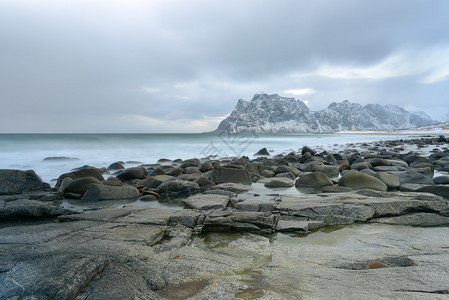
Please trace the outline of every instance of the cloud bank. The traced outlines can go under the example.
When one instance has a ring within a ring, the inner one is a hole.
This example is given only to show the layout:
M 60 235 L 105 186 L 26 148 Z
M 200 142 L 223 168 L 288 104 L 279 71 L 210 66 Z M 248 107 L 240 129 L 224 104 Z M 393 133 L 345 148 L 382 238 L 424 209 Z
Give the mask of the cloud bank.
M 278 93 L 305 101 L 311 109 L 321 109 L 334 101 L 348 100 L 361 103 L 393 104 L 425 111 L 435 118 L 444 118 L 449 111 L 447 93 L 449 86 L 449 38 L 447 34 L 449 2 L 443 0 L 419 1 L 357 1 L 353 0 L 333 1 L 250 1 L 241 3 L 225 1 L 57 1 L 5 0 L 0 3 L 0 132 L 199 132 L 213 130 L 233 108 L 239 98 L 249 99 L 257 92 Z

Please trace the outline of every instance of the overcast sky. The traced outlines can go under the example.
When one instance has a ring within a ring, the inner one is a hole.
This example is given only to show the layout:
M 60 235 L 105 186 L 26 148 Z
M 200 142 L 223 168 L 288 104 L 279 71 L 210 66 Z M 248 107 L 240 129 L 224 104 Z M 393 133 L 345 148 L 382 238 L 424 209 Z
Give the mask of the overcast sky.
M 140 1 L 50 0 L 0 0 L 0 132 L 200 132 L 214 130 L 222 119 L 233 110 L 239 98 L 250 100 L 255 93 L 265 92 L 294 97 L 303 101 L 313 110 L 323 109 L 332 102 L 348 101 L 362 103 L 394 104 L 410 110 L 423 110 L 436 119 L 449 118 L 449 1 L 443 0 L 363 0 L 288 0 L 197 1 L 183 0 Z

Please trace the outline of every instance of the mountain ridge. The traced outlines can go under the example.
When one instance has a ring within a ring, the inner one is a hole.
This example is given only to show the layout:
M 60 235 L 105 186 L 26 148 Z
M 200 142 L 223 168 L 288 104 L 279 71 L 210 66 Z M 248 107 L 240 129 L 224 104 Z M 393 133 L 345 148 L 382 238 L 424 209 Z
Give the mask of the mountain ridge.
M 311 111 L 304 102 L 292 97 L 282 97 L 277 94 L 255 94 L 251 101 L 239 99 L 234 109 L 228 117 L 222 121 L 214 132 L 223 132 L 236 133 L 243 132 L 266 133 L 326 133 L 353 130 L 371 130 L 375 129 L 390 130 L 431 125 L 439 123 L 423 112 L 410 112 L 400 107 L 393 105 L 368 104 L 364 106 L 345 100 L 341 102 L 332 102 L 327 108 L 316 111 Z

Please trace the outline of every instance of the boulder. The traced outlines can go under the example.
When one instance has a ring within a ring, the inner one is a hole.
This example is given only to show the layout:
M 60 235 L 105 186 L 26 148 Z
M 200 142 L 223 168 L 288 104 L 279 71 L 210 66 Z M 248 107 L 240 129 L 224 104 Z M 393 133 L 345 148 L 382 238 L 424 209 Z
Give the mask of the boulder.
M 50 185 L 46 183 L 42 182 L 41 178 L 32 170 L 25 171 L 9 169 L 0 169 L 0 195 L 19 194 L 29 191 L 46 190 L 50 189 Z
M 199 170 L 204 173 L 205 172 L 209 171 L 214 169 L 214 168 L 211 162 L 206 162 L 202 163 L 199 167 Z
M 400 185 L 399 176 L 398 178 L 397 174 L 382 172 L 377 172 L 375 176 L 375 177 L 379 179 L 386 184 L 389 189 L 397 189 Z
M 358 162 L 351 165 L 350 168 L 350 169 L 357 170 L 367 169 L 371 169 L 372 167 L 370 163 L 365 161 L 361 161 L 363 162 Z
M 332 182 L 326 174 L 319 172 L 313 172 L 305 174 L 300 177 L 299 177 L 295 184 L 296 187 L 317 188 L 321 188 L 325 186 L 332 186 L 333 184 Z
M 221 168 L 213 169 L 211 179 L 218 184 L 223 183 L 250 183 L 252 182 L 250 174 L 247 170 L 243 169 L 229 168 L 219 167 Z
M 134 187 L 128 185 L 118 186 L 111 186 L 100 184 L 91 183 L 87 187 L 87 189 L 82 199 L 85 200 L 99 201 L 104 200 L 122 200 L 126 199 L 127 200 L 138 199 L 140 195 L 139 191 Z
M 174 175 L 173 174 L 168 174 L 169 171 L 171 171 L 171 170 L 167 171 L 164 169 L 160 167 L 153 169 L 148 175 L 151 176 L 164 175 L 168 175 L 166 174 L 170 175 Z M 138 173 L 136 174 L 140 176 L 140 174 Z M 182 171 L 179 173 L 182 174 Z M 141 179 L 140 177 L 139 179 Z
M 260 149 L 256 154 L 255 152 L 254 156 L 269 156 L 270 154 L 268 150 L 266 149 L 268 148 L 264 148 Z
M 38 200 L 18 199 L 20 200 L 9 201 L 0 206 L 0 220 L 6 218 L 13 218 L 36 217 L 53 217 L 62 215 L 78 213 L 75 211 L 71 210 L 60 207 L 47 202 L 37 201 Z
M 371 189 L 381 191 L 385 191 L 388 189 L 387 185 L 377 178 L 358 171 L 347 171 L 342 177 L 339 181 L 338 185 L 341 186 L 349 187 L 355 190 L 362 189 Z
M 97 179 L 93 177 L 85 177 L 83 178 L 79 178 L 71 181 L 67 184 L 65 188 L 64 193 L 73 193 L 77 194 L 82 195 L 86 192 L 88 185 L 93 183 L 97 184 L 101 184 L 102 182 Z
M 121 162 L 117 162 L 113 163 L 108 166 L 108 170 L 122 170 L 126 168 L 122 165 L 125 163 Z
M 168 170 L 166 173 L 166 175 L 174 176 L 176 177 L 182 174 L 184 170 L 181 168 L 175 168 Z M 160 175 L 162 175 L 161 173 Z
M 436 184 L 449 184 L 449 176 L 447 175 L 443 175 L 445 176 L 438 176 L 433 178 L 433 182 Z
M 128 168 L 120 172 L 116 177 L 121 180 L 124 181 L 136 179 L 144 179 L 146 175 L 146 171 L 144 168 L 138 167 L 130 167 L 132 168 Z
M 447 199 L 449 199 L 449 185 L 429 185 L 431 186 L 426 186 L 416 189 L 417 192 L 425 192 L 430 193 L 441 196 Z
M 223 195 L 218 195 L 209 194 L 205 195 L 197 195 L 191 196 L 187 198 L 182 201 L 188 208 L 203 210 L 216 209 L 224 209 L 227 205 L 229 201 L 229 196 Z
M 165 181 L 155 189 L 157 193 L 164 197 L 184 197 L 196 194 L 202 191 L 198 184 L 194 182 L 177 179 Z
M 261 173 L 262 176 L 269 178 L 274 176 L 276 174 L 272 171 L 266 170 L 262 170 Z
M 278 167 L 277 167 L 275 172 L 276 174 L 289 172 L 297 176 L 300 174 L 300 170 L 295 167 L 292 166 L 282 165 Z
M 322 164 L 323 165 L 319 165 L 315 166 L 315 172 L 320 172 L 325 174 L 330 178 L 334 178 L 339 176 L 339 166 L 326 165 Z
M 64 178 L 69 177 L 73 179 L 76 179 L 86 177 L 93 177 L 101 181 L 105 180 L 104 179 L 101 170 L 97 168 L 86 166 L 68 173 L 65 173 L 59 176 L 57 183 L 56 182 L 56 187 L 60 187 L 61 183 Z
M 311 148 L 307 146 L 304 146 L 302 149 L 301 153 L 303 154 L 308 153 L 312 154 L 310 155 L 315 155 L 316 153 L 316 151 Z
M 284 173 L 280 173 L 276 174 L 275 178 L 288 178 L 292 180 L 295 180 L 296 176 L 290 172 L 286 172 Z
M 371 165 L 372 167 L 383 166 L 391 166 L 392 164 L 388 160 L 380 158 L 372 158 L 367 160 Z
M 195 174 L 200 174 L 202 173 L 199 169 L 198 167 L 188 167 L 184 168 L 184 174 L 192 174 L 197 173 Z
M 286 188 L 294 186 L 294 182 L 292 179 L 286 178 L 269 178 L 272 180 L 270 180 L 264 184 L 265 187 L 270 188 Z
M 374 171 L 370 169 L 363 169 L 359 171 L 368 175 L 373 176 L 375 177 L 377 173 Z
M 213 186 L 216 184 L 214 182 L 210 180 L 207 177 L 201 176 L 194 180 L 195 184 L 196 182 L 200 187 L 204 187 Z
M 201 174 L 195 173 L 191 173 L 193 174 L 184 174 L 180 175 L 177 177 L 178 179 L 190 181 L 194 181 L 200 177 L 201 177 Z
M 159 175 L 152 177 L 137 181 L 137 185 L 143 185 L 144 187 L 155 188 L 156 188 L 165 181 L 167 180 L 174 179 L 174 177 L 173 176 L 165 175 Z
M 409 183 L 418 184 L 422 184 L 433 185 L 434 183 L 431 179 L 424 175 L 418 172 L 414 171 L 405 171 L 401 172 L 395 172 L 399 178 L 400 182 L 400 184 Z

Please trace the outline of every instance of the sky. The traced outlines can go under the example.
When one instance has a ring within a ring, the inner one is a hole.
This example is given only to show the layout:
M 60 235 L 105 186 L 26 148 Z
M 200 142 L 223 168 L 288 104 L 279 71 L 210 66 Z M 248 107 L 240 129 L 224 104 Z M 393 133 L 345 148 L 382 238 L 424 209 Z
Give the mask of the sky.
M 331 102 L 349 101 L 363 104 L 394 104 L 412 111 L 421 110 L 438 120 L 449 120 L 449 1 L 443 0 L 244 0 L 240 1 L 202 0 L 131 0 L 125 1 L 103 0 L 0 0 L 0 133 L 48 133 L 202 132 L 214 130 L 233 109 L 239 99 L 249 100 L 257 93 L 277 94 L 303 100 L 311 110 L 325 109 Z

